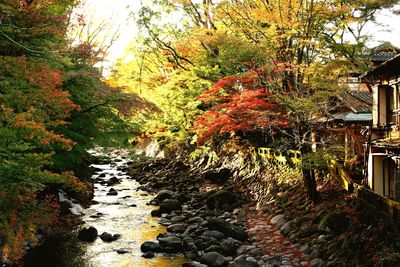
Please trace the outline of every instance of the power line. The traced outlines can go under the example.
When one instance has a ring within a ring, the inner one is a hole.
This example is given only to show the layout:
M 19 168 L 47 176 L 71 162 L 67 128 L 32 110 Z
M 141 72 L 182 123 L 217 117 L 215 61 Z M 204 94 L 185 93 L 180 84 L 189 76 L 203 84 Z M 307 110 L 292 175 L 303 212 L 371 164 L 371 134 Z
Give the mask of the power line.
M 45 54 L 45 52 L 32 49 L 31 49 L 16 41 L 5 33 L 0 29 L 0 33 L 10 41 L 16 45 L 30 52 L 35 53 Z

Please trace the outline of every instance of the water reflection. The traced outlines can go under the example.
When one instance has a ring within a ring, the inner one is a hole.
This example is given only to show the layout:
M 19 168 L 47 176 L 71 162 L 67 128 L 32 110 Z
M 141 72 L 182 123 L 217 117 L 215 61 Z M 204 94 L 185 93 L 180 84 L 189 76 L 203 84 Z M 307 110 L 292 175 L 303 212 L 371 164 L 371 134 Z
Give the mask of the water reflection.
M 137 190 L 139 184 L 134 180 L 130 178 L 120 169 L 127 162 L 119 158 L 116 164 L 93 165 L 97 168 L 102 170 L 95 174 L 93 178 L 100 178 L 106 181 L 114 176 L 121 180 L 121 184 L 111 186 L 118 191 L 118 195 L 114 196 L 107 195 L 110 186 L 96 183 L 94 199 L 97 203 L 85 210 L 82 218 L 86 226 L 95 226 L 100 234 L 104 232 L 112 234 L 121 234 L 121 238 L 113 242 L 105 242 L 98 238 L 94 243 L 83 243 L 78 241 L 75 233 L 55 237 L 48 241 L 42 246 L 29 253 L 24 266 L 46 266 L 75 267 L 123 266 L 164 267 L 180 267 L 185 260 L 182 256 L 171 258 L 159 255 L 152 259 L 145 259 L 141 257 L 140 246 L 142 242 L 155 239 L 158 234 L 166 231 L 165 227 L 158 225 L 157 219 L 150 217 L 151 206 L 146 205 L 153 197 Z M 127 253 L 121 254 L 117 253 L 118 249 Z

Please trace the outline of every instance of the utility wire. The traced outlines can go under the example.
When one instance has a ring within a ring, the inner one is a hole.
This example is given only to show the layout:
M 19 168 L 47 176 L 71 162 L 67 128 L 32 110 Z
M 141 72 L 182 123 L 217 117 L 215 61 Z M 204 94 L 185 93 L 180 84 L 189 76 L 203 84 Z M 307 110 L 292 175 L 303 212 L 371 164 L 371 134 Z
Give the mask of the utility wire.
M 0 33 L 10 41 L 16 45 L 30 52 L 35 53 L 45 54 L 46 52 L 36 50 L 32 49 L 31 49 L 16 41 L 9 36 L 0 29 Z

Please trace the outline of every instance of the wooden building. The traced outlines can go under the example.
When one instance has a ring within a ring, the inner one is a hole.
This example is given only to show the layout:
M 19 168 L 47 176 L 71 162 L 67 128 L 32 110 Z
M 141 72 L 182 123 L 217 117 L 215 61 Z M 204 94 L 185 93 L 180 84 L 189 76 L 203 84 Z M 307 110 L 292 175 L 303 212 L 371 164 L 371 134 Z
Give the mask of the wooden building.
M 366 151 L 367 159 L 366 163 L 367 181 L 368 186 L 375 192 L 379 194 L 398 201 L 400 200 L 400 115 L 400 53 L 398 55 L 377 66 L 362 76 L 362 81 L 366 83 L 372 95 L 372 123 L 368 135 L 368 141 L 366 145 Z

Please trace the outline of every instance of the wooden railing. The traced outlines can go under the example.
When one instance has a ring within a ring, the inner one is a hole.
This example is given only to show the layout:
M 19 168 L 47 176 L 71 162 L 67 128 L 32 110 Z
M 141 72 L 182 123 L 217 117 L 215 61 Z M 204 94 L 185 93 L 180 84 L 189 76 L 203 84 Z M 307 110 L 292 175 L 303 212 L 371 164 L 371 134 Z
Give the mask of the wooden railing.
M 263 160 L 269 161 L 273 161 L 279 164 L 285 164 L 290 163 L 295 165 L 299 165 L 301 162 L 301 152 L 296 150 L 291 150 L 283 151 L 271 148 L 261 147 L 259 147 L 257 153 Z
M 350 193 L 354 193 L 356 197 L 366 200 L 370 204 L 376 207 L 376 209 L 383 211 L 387 216 L 390 222 L 400 226 L 400 203 L 386 197 L 378 194 L 366 187 L 362 185 L 355 183 L 341 165 L 339 165 L 336 161 L 332 161 L 329 166 L 332 175 L 336 177 L 339 181 L 344 189 Z

